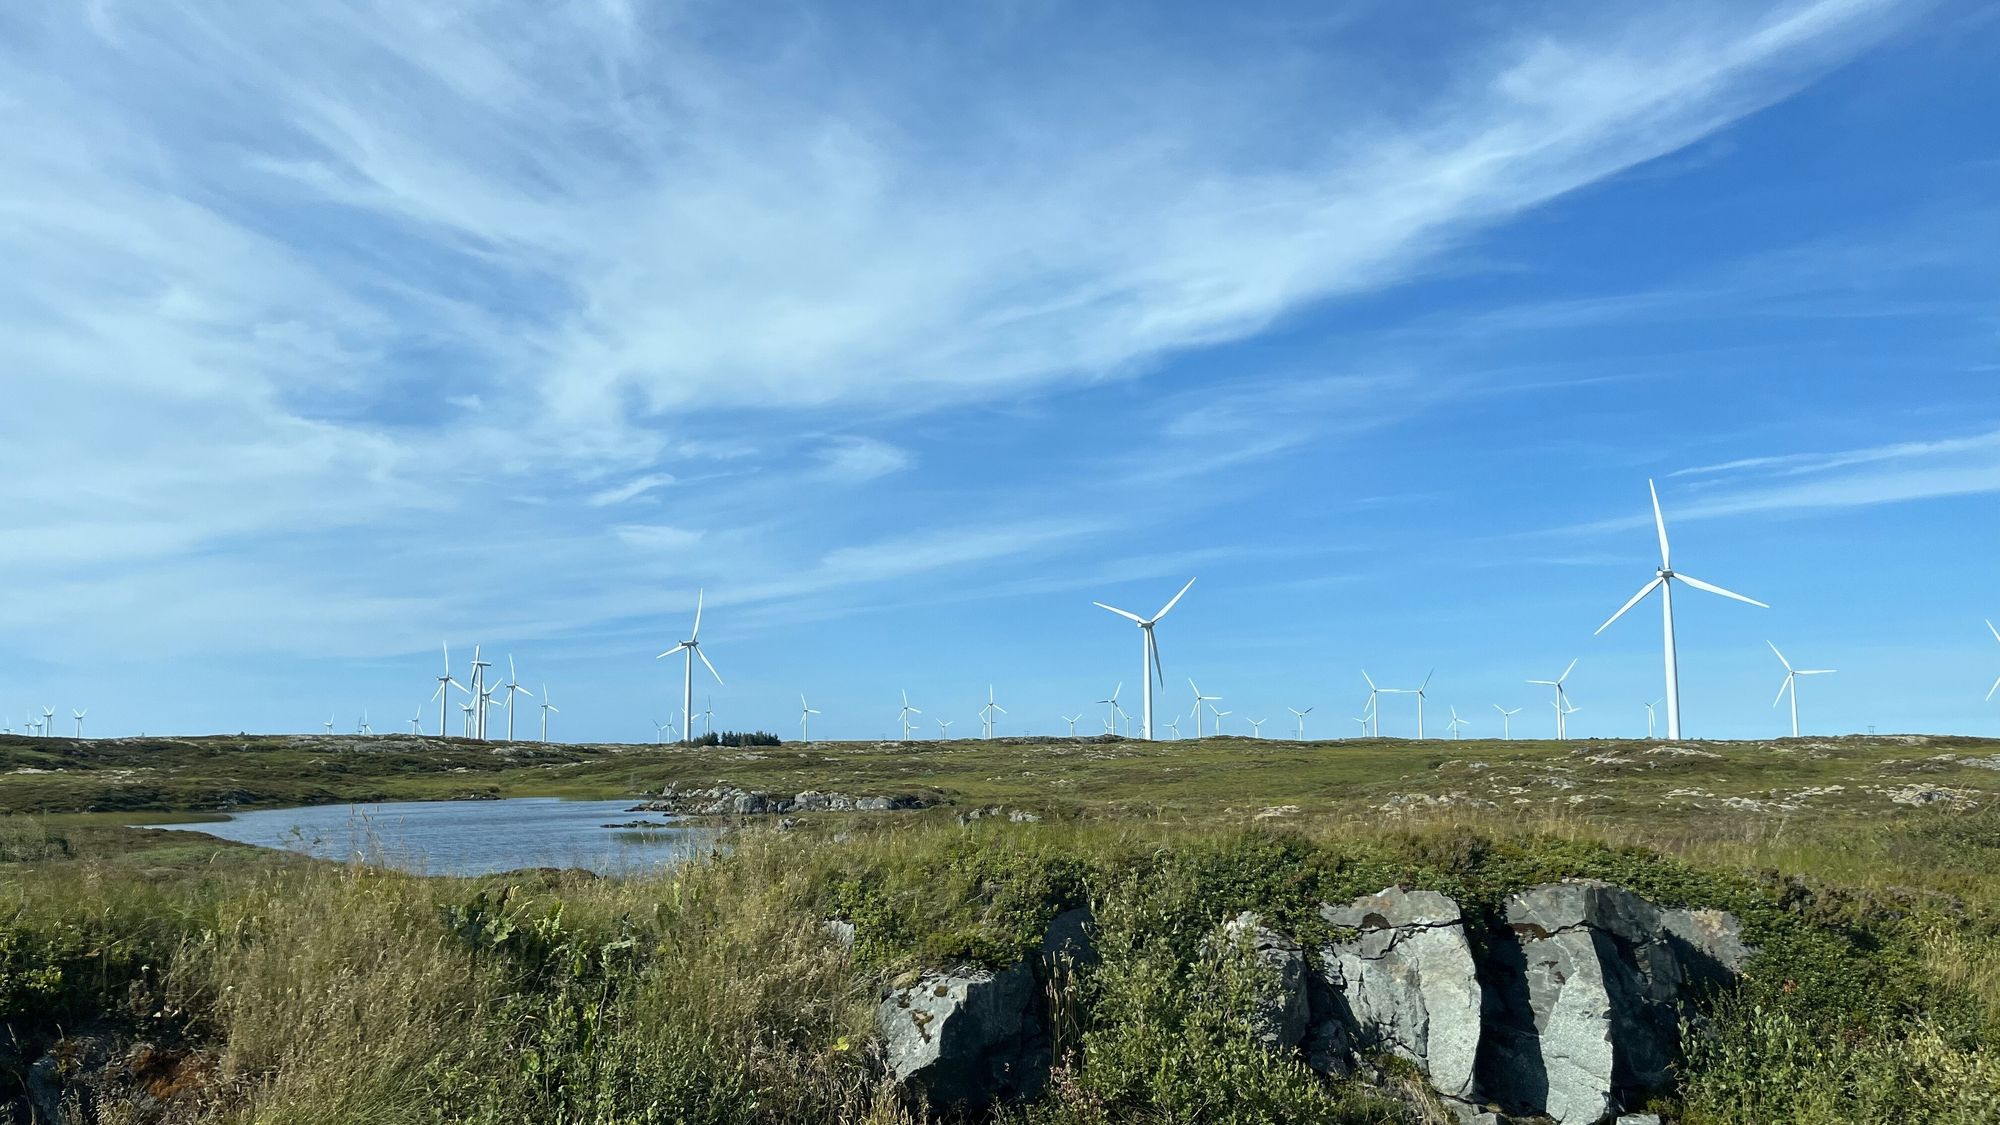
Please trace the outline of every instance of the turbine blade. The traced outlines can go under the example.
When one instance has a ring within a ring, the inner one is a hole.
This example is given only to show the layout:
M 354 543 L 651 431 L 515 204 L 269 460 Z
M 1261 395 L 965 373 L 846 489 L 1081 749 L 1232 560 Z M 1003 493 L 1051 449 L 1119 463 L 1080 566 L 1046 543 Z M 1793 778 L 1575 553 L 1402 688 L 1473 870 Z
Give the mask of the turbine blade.
M 1628 612 L 1656 588 L 1660 586 L 1665 580 L 1660 577 L 1655 577 L 1644 586 L 1615 613 L 1596 630 L 1593 635 L 1601 634 L 1611 624 Z
M 1996 678 L 1993 687 L 1990 689 L 1985 698 L 1988 702 L 1992 700 L 1996 692 L 2000 692 L 2000 678 Z
M 2000 628 L 1996 628 L 1990 619 L 1985 622 L 1997 641 L 2000 641 Z
M 1659 543 L 1662 554 L 1662 569 L 1671 569 L 1669 542 L 1654 482 L 1649 478 L 1649 486 Z
M 1767 640 L 1767 645 L 1777 657 L 1788 672 L 1793 671 L 1792 667 L 1780 651 L 1776 649 L 1775 644 Z
M 1762 608 L 1770 608 L 1767 604 L 1722 588 L 1684 574 L 1676 573 L 1675 577 L 1689 585 L 1699 589 L 1736 600 Z
M 691 648 L 695 654 L 713 675 L 719 685 L 723 683 L 723 679 L 704 653 L 697 647 Z
M 1788 674 L 1781 683 L 1781 687 L 1774 698 L 1772 706 L 1777 706 L 1783 699 L 1787 688 L 1792 686 L 1793 682 L 1792 675 Z
M 697 612 L 695 616 L 690 640 L 698 640 L 699 629 L 701 621 L 705 591 L 698 589 Z
M 1556 682 L 1560 684 L 1566 680 L 1568 675 L 1573 671 L 1580 658 L 1572 660 L 1562 675 L 1558 677 Z
M 1137 623 L 1144 624 L 1143 619 L 1131 612 L 1100 602 L 1093 602 L 1092 604 Z
M 1156 622 L 1165 616 L 1181 599 L 1194 583 L 1195 579 L 1191 577 L 1188 583 L 1184 585 L 1178 593 L 1159 611 L 1154 616 L 1153 620 Z
M 1156 637 L 1152 629 L 1148 628 L 1146 632 L 1148 646 L 1152 656 L 1156 680 L 1163 688 L 1164 684 L 1163 666 L 1158 647 Z
M 1832 674 L 1838 670 L 1826 669 L 1822 670 L 1810 669 L 1805 670 L 1796 670 L 1794 674 L 1799 675 Z

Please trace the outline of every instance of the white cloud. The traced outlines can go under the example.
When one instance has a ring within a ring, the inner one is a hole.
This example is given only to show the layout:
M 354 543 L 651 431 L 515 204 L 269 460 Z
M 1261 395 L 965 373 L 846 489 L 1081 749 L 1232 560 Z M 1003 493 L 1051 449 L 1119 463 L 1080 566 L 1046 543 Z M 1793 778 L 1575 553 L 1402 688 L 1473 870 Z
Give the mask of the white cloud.
M 593 493 L 585 501 L 591 507 L 603 507 L 624 503 L 651 491 L 674 483 L 675 479 L 671 474 L 647 474 L 632 479 L 622 484 Z
M 845 483 L 862 483 L 903 470 L 913 462 L 908 451 L 871 438 L 859 437 L 846 437 L 835 440 L 817 452 L 821 465 L 818 475 L 824 479 Z
M 686 550 L 700 544 L 704 537 L 704 531 L 662 525 L 626 524 L 613 527 L 613 534 L 624 543 L 643 550 L 655 552 L 673 552 Z

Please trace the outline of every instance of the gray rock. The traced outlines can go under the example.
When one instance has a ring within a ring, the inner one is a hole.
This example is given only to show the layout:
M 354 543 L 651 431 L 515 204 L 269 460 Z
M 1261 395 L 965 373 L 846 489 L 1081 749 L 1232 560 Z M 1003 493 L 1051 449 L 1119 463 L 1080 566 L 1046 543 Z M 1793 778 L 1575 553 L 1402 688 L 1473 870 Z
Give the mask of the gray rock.
M 1095 921 L 1093 912 L 1086 906 L 1062 911 L 1051 920 L 1039 949 L 1039 956 L 1049 965 L 1079 968 L 1093 968 L 1101 961 L 1095 943 Z
M 1460 909 L 1452 899 L 1436 892 L 1390 888 L 1342 906 L 1322 905 L 1320 915 L 1332 925 L 1359 930 L 1357 937 L 1320 950 L 1316 970 L 1323 986 L 1321 1016 L 1308 1051 L 1309 1061 L 1339 1058 L 1338 1039 L 1344 1035 L 1353 1050 L 1391 1052 L 1422 1066 L 1435 1089 L 1452 1098 L 1471 1096 L 1481 1033 L 1482 993 Z M 1321 1065 L 1320 1069 L 1338 1073 L 1341 1068 Z
M 1660 1115 L 1652 1113 L 1632 1113 L 1619 1116 L 1614 1125 L 1663 1125 Z
M 1494 997 L 1480 1076 L 1487 1092 L 1512 1112 L 1541 1112 L 1558 1122 L 1596 1122 L 1608 1119 L 1642 1092 L 1665 1085 L 1679 1050 L 1678 1031 L 1687 977 L 1679 949 L 1694 950 L 1721 974 L 1725 961 L 1740 965 L 1745 956 L 1733 918 L 1708 912 L 1684 912 L 1675 920 L 1634 893 L 1591 879 L 1532 887 L 1509 898 L 1504 906 L 1509 937 L 1492 948 L 1488 976 Z
M 852 922 L 840 919 L 829 919 L 821 923 L 821 929 L 834 943 L 845 949 L 852 949 L 857 929 Z
M 1051 1060 L 1049 1041 L 1040 1017 L 1040 991 L 1032 969 L 1025 963 L 1000 971 L 981 969 L 924 973 L 912 985 L 891 989 L 876 1008 L 876 1022 L 889 1072 L 901 1086 L 921 1093 L 933 1107 L 956 1110 L 976 1110 L 1038 1094 L 1047 1084 Z
M 1269 973 L 1270 991 L 1262 996 L 1253 1020 L 1259 1042 L 1271 1050 L 1289 1050 L 1299 1047 L 1306 1038 L 1309 1022 L 1309 1011 L 1304 954 L 1298 944 L 1261 925 L 1257 914 L 1245 911 L 1222 925 L 1222 935 L 1225 941 L 1250 953 Z

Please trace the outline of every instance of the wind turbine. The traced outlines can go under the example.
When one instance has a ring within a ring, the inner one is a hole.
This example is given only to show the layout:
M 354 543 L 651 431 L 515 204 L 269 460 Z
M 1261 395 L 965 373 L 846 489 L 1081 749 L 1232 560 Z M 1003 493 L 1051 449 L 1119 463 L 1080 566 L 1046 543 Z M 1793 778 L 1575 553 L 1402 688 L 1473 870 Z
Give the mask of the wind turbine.
M 439 737 L 445 737 L 447 733 L 446 728 L 448 693 L 449 687 L 457 687 L 462 691 L 468 690 L 454 679 L 450 671 L 448 641 L 443 645 L 444 667 L 438 679 L 438 687 L 432 698 L 439 704 Z
M 370 725 L 366 708 L 364 710 L 358 724 L 357 733 L 364 735 L 372 735 L 372 728 Z
M 940 727 L 940 741 L 948 741 L 948 730 L 953 721 L 939 719 L 934 719 Z
M 43 712 L 42 733 L 48 737 L 53 737 L 53 719 L 56 713 L 52 706 L 45 706 Z
M 1075 727 L 1077 722 L 1083 717 L 1080 713 L 1077 717 L 1065 716 L 1062 717 L 1069 727 L 1069 736 L 1074 737 L 1076 733 Z
M 1356 717 L 1352 720 L 1360 724 L 1361 737 L 1365 738 L 1369 736 L 1369 732 L 1370 716 L 1365 715 L 1361 717 Z
M 1434 674 L 1434 670 L 1427 674 L 1420 687 L 1412 692 L 1403 692 L 1407 694 L 1414 694 L 1417 699 L 1417 733 L 1416 737 L 1420 740 L 1424 738 L 1424 705 L 1426 697 L 1426 689 L 1429 681 Z
M 1217 709 L 1212 702 L 1209 707 L 1211 715 L 1214 721 L 1211 733 L 1218 735 L 1222 734 L 1221 721 L 1223 717 L 1233 714 L 1233 711 L 1225 711 Z
M 1004 715 L 1008 713 L 1001 707 L 994 701 L 993 686 L 989 684 L 989 701 L 980 712 L 984 729 L 982 737 L 991 738 L 994 732 L 993 713 Z
M 75 737 L 80 740 L 83 736 L 82 731 L 84 717 L 87 713 L 87 709 L 81 710 L 73 710 L 73 716 L 76 726 L 76 733 Z
M 548 716 L 553 713 L 560 713 L 559 709 L 552 704 L 545 684 L 540 708 L 541 712 L 540 741 L 544 743 L 548 743 Z
M 1122 681 L 1116 685 L 1113 692 L 1106 699 L 1095 701 L 1100 704 L 1108 705 L 1107 733 L 1115 736 L 1117 732 L 1116 721 L 1120 709 L 1118 703 L 1119 696 L 1122 691 Z
M 1668 538 L 1654 483 L 1648 480 L 1662 560 L 1654 578 L 1644 586 L 1597 630 L 1598 635 L 1657 588 L 1662 593 L 1665 674 L 1668 738 L 1676 741 L 1681 738 L 1681 723 L 1674 621 L 1672 603 L 1672 583 L 1677 580 L 1694 588 L 1763 608 L 1770 608 L 1766 604 L 1675 571 L 1671 565 Z
M 1369 688 L 1365 713 L 1373 722 L 1373 737 L 1380 737 L 1378 699 L 1380 694 L 1397 694 L 1395 689 L 1379 689 L 1364 668 L 1361 673 Z
M 471 738 L 473 729 L 473 714 L 476 706 L 473 701 L 469 700 L 459 705 L 462 713 L 463 731 L 463 736 Z
M 1516 708 L 1512 710 L 1503 709 L 1496 704 L 1494 708 L 1503 716 L 1503 740 L 1511 739 L 1511 716 L 1519 712 L 1521 708 Z
M 1531 680 L 1526 683 L 1541 686 L 1551 686 L 1555 692 L 1555 707 L 1557 718 L 1557 740 L 1566 739 L 1566 728 L 1564 703 L 1566 699 L 1564 683 L 1578 662 L 1575 658 L 1561 675 L 1553 680 Z
M 1178 727 L 1179 717 L 1177 716 L 1167 722 L 1167 729 L 1172 732 L 1172 736 L 1174 740 L 1179 740 L 1180 734 Z
M 1203 736 L 1202 731 L 1202 707 L 1204 703 L 1211 703 L 1223 697 L 1217 696 L 1207 696 L 1203 695 L 1190 677 L 1188 682 L 1194 694 L 1195 702 L 1192 714 L 1197 722 L 1196 738 L 1199 739 Z
M 801 697 L 801 713 L 800 717 L 802 742 L 809 742 L 809 717 L 822 712 L 809 708 L 803 693 Z
M 1647 735 L 1648 739 L 1655 737 L 1656 721 L 1656 709 L 1662 700 L 1658 700 L 1644 704 L 1647 714 Z
M 713 733 L 712 716 L 712 694 L 705 696 L 705 709 L 703 713 L 704 723 L 704 735 Z
M 1455 706 L 1450 708 L 1452 718 L 1448 726 L 1450 730 L 1452 740 L 1458 740 L 1460 727 L 1469 725 L 1469 721 L 1461 719 L 1456 713 Z
M 1558 709 L 1563 727 L 1566 735 L 1566 718 L 1579 712 L 1582 708 L 1572 705 L 1565 696 L 1560 702 Z
M 472 671 L 470 692 L 474 697 L 474 726 L 473 737 L 484 741 L 486 736 L 486 705 L 490 698 L 491 693 L 486 687 L 484 677 L 484 669 L 490 666 L 490 662 L 482 661 L 480 646 L 476 645 Z
M 1800 736 L 1796 677 L 1823 674 L 1831 674 L 1836 670 L 1794 669 L 1779 651 L 1775 648 L 1775 644 L 1767 640 L 1767 644 L 1786 669 L 1786 674 L 1773 703 L 1774 708 L 1789 692 L 1791 697 L 1791 717 L 1792 737 L 1796 738 Z
M 334 726 L 334 720 L 331 713 L 329 719 L 324 723 L 325 731 L 329 736 L 333 734 Z
M 1152 740 L 1154 736 L 1153 701 L 1153 690 L 1156 677 L 1163 686 L 1163 672 L 1160 661 L 1154 627 L 1178 602 L 1193 584 L 1196 579 L 1192 579 L 1149 620 L 1130 612 L 1098 601 L 1094 605 L 1128 619 L 1136 624 L 1142 633 L 1142 739 Z
M 684 727 L 684 741 L 692 741 L 692 665 L 697 656 L 720 685 L 723 680 L 705 654 L 700 651 L 698 637 L 705 591 L 698 590 L 697 610 L 689 639 L 660 654 L 656 659 L 664 658 L 678 652 L 685 652 L 683 711 Z
M 1996 692 L 2000 692 L 2000 678 L 1996 678 L 1994 684 L 1985 697 L 1986 701 L 1990 702 Z M 1997 641 L 2000 641 L 2000 628 L 1996 628 L 1990 619 L 1985 622 Z
M 653 721 L 656 731 L 656 744 L 663 741 L 662 735 L 672 728 L 671 720 L 665 722 Z
M 1246 719 L 1253 728 L 1253 737 L 1261 740 L 1261 725 L 1268 720 L 1262 719 Z
M 1124 711 L 1121 705 L 1113 700 L 1113 711 L 1117 719 L 1123 720 L 1123 729 L 1122 734 L 1115 728 L 1111 733 L 1130 738 L 1130 714 Z
M 412 726 L 412 735 L 421 735 L 421 721 L 423 705 L 420 703 L 411 722 Z
M 1287 710 L 1291 712 L 1295 717 L 1297 721 L 1297 740 L 1303 740 L 1304 734 L 1304 724 L 1305 716 L 1309 714 L 1314 709 L 1310 707 L 1302 711 L 1288 707 Z
M 506 741 L 511 743 L 514 739 L 515 697 L 520 694 L 527 694 L 531 699 L 534 695 L 519 684 L 513 657 L 509 655 L 509 682 L 502 686 L 506 696 L 507 728 Z
M 904 740 L 908 740 L 912 727 L 909 718 L 913 714 L 918 715 L 922 714 L 921 710 L 911 707 L 908 701 L 907 692 L 902 691 L 902 707 L 899 717 L 901 722 Z

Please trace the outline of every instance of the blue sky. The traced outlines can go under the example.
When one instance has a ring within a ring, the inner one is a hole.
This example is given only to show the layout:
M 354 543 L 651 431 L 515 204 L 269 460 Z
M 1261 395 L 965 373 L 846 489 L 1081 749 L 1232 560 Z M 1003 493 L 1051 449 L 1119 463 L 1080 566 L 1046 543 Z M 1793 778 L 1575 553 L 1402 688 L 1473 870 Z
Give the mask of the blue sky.
M 1661 687 L 1656 610 L 1590 634 L 1653 570 L 1645 480 L 1658 478 L 1682 569 L 1771 603 L 1764 611 L 1689 592 L 1678 601 L 1686 732 L 1724 738 L 1781 733 L 1771 639 L 1799 664 L 1840 669 L 1803 694 L 1810 730 L 2000 732 L 2000 650 L 1980 620 L 2000 616 L 2000 130 L 2000 16 L 1978 3 L 1490 4 L 1430 20 L 1401 5 L 886 5 L 206 3 L 32 0 L 0 9 L 0 387 L 0 590 L 0 719 L 87 706 L 91 733 L 293 730 L 405 723 L 430 691 L 441 639 L 519 660 L 524 682 L 553 690 L 562 737 L 640 740 L 678 699 L 678 667 L 652 657 L 682 637 L 701 587 L 717 724 L 794 733 L 801 691 L 828 738 L 892 733 L 899 693 L 968 734 L 990 681 L 1010 713 L 1001 731 L 1048 731 L 1139 671 L 1134 631 L 1090 601 L 1149 611 L 1200 576 L 1160 633 L 1170 701 L 1185 713 L 1190 674 L 1241 720 L 1313 705 L 1310 733 L 1346 733 L 1361 710 L 1361 671 L 1410 687 L 1432 669 L 1432 734 L 1452 705 L 1490 735 L 1505 703 L 1523 734 L 1553 726 L 1536 679 L 1575 659 L 1573 734 L 1633 735 Z M 1407 703 L 1389 705 L 1384 733 L 1411 733 Z

